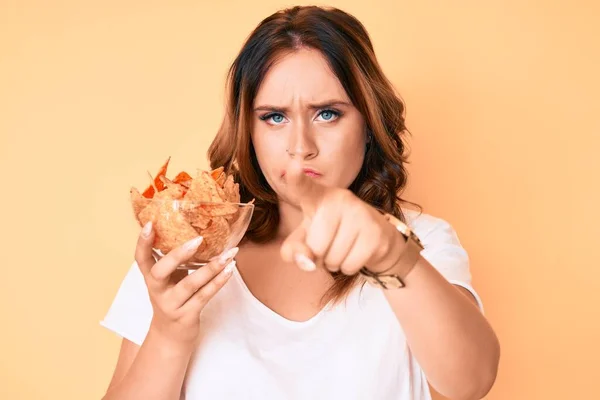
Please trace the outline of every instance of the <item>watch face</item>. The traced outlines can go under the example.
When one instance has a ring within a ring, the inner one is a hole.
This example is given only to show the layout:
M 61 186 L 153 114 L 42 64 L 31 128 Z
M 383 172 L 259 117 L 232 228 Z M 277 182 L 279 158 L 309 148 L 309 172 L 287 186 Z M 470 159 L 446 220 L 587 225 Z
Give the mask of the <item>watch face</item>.
M 378 276 L 379 280 L 383 283 L 385 288 L 388 289 L 396 289 L 401 288 L 405 286 L 401 279 L 398 276 L 394 275 L 391 275 L 387 276 Z
M 376 286 L 381 287 L 385 289 L 396 289 L 404 287 L 405 285 L 401 278 L 397 275 L 393 274 L 385 275 L 378 275 L 374 273 L 363 267 L 360 272 L 365 278 L 368 282 Z

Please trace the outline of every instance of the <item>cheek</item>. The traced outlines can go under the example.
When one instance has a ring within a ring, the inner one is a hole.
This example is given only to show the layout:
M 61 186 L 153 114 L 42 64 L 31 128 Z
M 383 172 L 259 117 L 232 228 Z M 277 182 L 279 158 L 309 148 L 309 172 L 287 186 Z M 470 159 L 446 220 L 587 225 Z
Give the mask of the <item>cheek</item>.
M 259 133 L 252 136 L 252 141 L 259 166 L 269 185 L 273 186 L 275 181 L 279 178 L 279 172 L 281 169 L 280 144 L 278 140 L 275 140 Z
M 343 174 L 344 187 L 349 187 L 353 181 L 354 181 L 361 169 L 364 161 L 365 152 L 363 148 L 359 145 L 348 150 L 346 154 L 350 155 L 346 158 L 345 167 L 342 172 Z
M 330 165 L 338 172 L 336 174 L 337 186 L 347 188 L 355 179 L 363 165 L 365 154 L 365 142 L 361 132 L 353 132 L 350 134 L 345 134 L 327 157 L 331 163 Z

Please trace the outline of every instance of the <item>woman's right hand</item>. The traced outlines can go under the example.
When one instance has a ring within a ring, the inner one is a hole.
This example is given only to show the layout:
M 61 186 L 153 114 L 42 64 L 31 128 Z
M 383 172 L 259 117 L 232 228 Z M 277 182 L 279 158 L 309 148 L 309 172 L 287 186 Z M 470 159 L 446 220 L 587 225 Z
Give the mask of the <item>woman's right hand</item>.
M 149 333 L 157 335 L 163 339 L 178 346 L 192 346 L 198 336 L 200 327 L 200 312 L 210 299 L 221 289 L 231 276 L 235 263 L 233 259 L 237 253 L 238 248 L 231 249 L 220 257 L 211 260 L 208 264 L 189 274 L 184 270 L 176 269 L 180 264 L 191 258 L 202 241 L 201 237 L 194 239 L 179 247 L 172 250 L 156 263 L 152 253 L 152 245 L 155 234 L 150 222 L 143 228 L 139 237 L 135 253 L 135 259 L 145 279 L 153 309 L 153 316 Z

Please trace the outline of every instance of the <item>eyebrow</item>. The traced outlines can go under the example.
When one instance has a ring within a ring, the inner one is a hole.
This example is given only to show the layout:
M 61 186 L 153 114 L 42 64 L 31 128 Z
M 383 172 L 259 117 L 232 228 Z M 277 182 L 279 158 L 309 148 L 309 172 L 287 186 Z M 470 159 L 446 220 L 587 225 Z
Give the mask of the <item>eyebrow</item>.
M 324 102 L 311 104 L 307 108 L 314 110 L 334 107 L 335 106 L 350 106 L 351 104 L 347 102 L 339 100 L 329 100 Z M 286 113 L 289 111 L 289 107 L 281 107 L 270 105 L 261 105 L 253 109 L 256 111 L 268 111 Z

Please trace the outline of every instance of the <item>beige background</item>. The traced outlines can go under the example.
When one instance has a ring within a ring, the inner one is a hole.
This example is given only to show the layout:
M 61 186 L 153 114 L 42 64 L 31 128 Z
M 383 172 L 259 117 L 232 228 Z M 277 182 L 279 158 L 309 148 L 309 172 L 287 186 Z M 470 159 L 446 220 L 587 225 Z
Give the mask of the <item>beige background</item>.
M 146 186 L 146 169 L 154 171 L 171 154 L 172 172 L 206 166 L 205 151 L 221 119 L 225 72 L 246 36 L 262 18 L 288 3 L 280 1 L 209 1 L 54 1 L 0 0 L 0 172 L 2 179 L 0 230 L 2 248 L 0 290 L 0 399 L 99 399 L 110 378 L 120 339 L 98 326 L 131 262 L 137 232 L 128 203 L 129 185 Z M 422 204 L 427 212 L 446 218 L 453 224 L 471 255 L 474 281 L 502 343 L 503 351 L 499 380 L 487 399 L 572 399 L 597 397 L 600 326 L 600 273 L 598 251 L 600 235 L 599 141 L 600 6 L 594 1 L 344 1 L 330 2 L 358 16 L 370 31 L 382 66 L 408 103 L 408 124 L 414 135 L 409 198 Z

